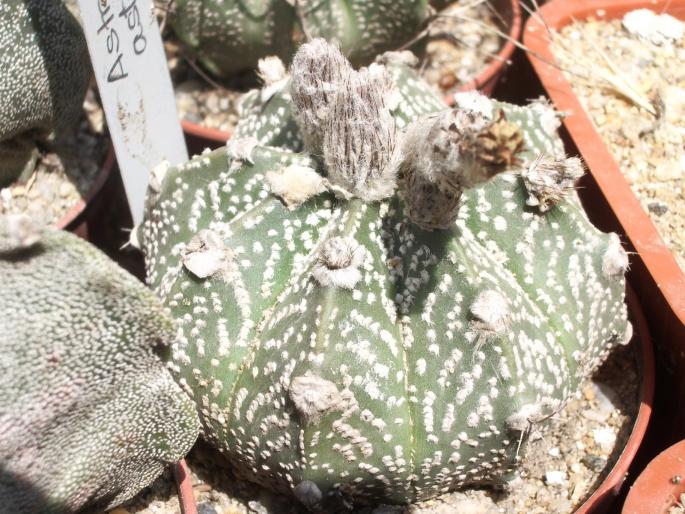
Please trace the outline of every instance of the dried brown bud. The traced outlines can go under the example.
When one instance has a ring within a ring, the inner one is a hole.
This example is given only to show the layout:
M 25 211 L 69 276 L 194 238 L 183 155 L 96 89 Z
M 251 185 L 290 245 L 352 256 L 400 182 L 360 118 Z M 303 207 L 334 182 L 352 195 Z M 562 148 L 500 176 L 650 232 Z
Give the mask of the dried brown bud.
M 517 163 L 517 155 L 524 149 L 524 144 L 523 135 L 518 125 L 507 120 L 503 111 L 499 110 L 495 116 L 494 121 L 476 137 L 476 146 L 475 151 L 478 158 L 484 166 L 490 166 L 493 174 L 497 172 L 512 166 Z
M 575 183 L 584 174 L 584 168 L 580 159 L 575 157 L 567 158 L 542 154 L 526 168 L 521 173 L 524 183 L 529 194 L 526 203 L 531 206 L 537 206 L 541 212 L 545 212 L 562 200 L 567 194 L 575 188 Z
M 404 175 L 405 193 L 410 217 L 414 223 L 427 230 L 449 228 L 456 219 L 463 191 L 489 179 L 504 168 L 487 165 L 479 154 L 478 140 L 491 129 L 493 124 L 482 113 L 456 108 L 433 115 L 414 122 L 408 130 L 403 143 L 405 159 L 402 165 L 402 171 Z

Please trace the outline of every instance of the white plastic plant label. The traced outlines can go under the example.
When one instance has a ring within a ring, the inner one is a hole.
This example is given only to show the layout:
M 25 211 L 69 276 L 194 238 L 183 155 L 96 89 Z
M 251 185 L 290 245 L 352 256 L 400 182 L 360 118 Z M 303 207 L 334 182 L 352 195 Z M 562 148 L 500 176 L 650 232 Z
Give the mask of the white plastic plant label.
M 141 221 L 149 172 L 164 159 L 173 165 L 185 162 L 188 156 L 176 109 L 172 87 L 158 25 L 150 0 L 78 0 L 89 50 L 110 133 L 112 138 L 133 218 L 135 224 Z

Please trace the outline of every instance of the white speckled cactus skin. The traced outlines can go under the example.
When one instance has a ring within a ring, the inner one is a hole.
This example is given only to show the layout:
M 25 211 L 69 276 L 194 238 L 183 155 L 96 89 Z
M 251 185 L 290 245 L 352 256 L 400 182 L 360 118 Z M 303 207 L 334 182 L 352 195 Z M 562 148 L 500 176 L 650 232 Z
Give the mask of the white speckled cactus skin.
M 36 160 L 36 143 L 54 131 L 69 130 L 78 121 L 91 72 L 85 38 L 77 21 L 60 0 L 4 0 L 0 5 L 0 133 L 0 188 L 12 182 Z
M 167 171 L 140 230 L 150 283 L 179 322 L 180 335 L 171 352 L 169 367 L 197 404 L 206 436 L 245 477 L 272 488 L 292 492 L 305 506 L 329 512 L 367 502 L 411 502 L 467 485 L 493 483 L 513 466 L 527 436 L 557 410 L 616 345 L 631 337 L 624 302 L 625 255 L 616 236 L 600 233 L 588 221 L 571 187 L 544 210 L 527 203 L 537 190 L 529 191 L 519 173 L 541 154 L 559 155 L 561 144 L 550 124 L 550 109 L 541 103 L 519 108 L 472 96 L 459 98 L 457 110 L 467 107 L 492 120 L 498 108 L 523 132 L 524 148 L 516 166 L 462 191 L 456 220 L 443 230 L 422 230 L 407 213 L 407 205 L 416 200 L 399 175 L 397 193 L 377 202 L 340 190 L 320 157 L 292 152 L 301 145 L 287 107 L 287 87 L 264 103 L 256 102 L 239 132 L 243 141 L 253 137 L 248 156 L 220 149 Z M 408 121 L 434 119 L 440 101 L 420 86 L 412 99 L 406 85 L 420 83 L 406 67 L 401 73 L 399 105 L 390 107 L 401 135 Z M 283 191 L 286 178 L 298 194 L 306 186 L 312 197 L 295 203 Z M 251 145 L 273 143 L 275 137 L 284 148 Z M 290 126 L 286 136 L 275 125 Z M 415 157 L 409 147 L 403 158 Z
M 12 216 L 0 221 L 0 423 L 0 512 L 18 514 L 74 512 L 88 506 L 112 507 L 128 499 L 152 482 L 167 466 L 187 454 L 200 429 L 193 404 L 174 381 L 154 349 L 174 339 L 173 323 L 165 314 L 156 296 L 88 243 L 71 234 L 55 230 L 35 231 L 28 219 Z
M 227 77 L 239 72 L 255 68 L 259 59 L 271 55 L 276 55 L 285 59 L 292 53 L 292 28 L 295 21 L 295 13 L 291 5 L 285 0 L 175 0 L 170 21 L 175 33 L 190 52 L 197 56 L 202 65 L 217 77 Z
M 296 46 L 298 18 L 295 7 L 297 5 L 303 30 L 311 37 L 322 37 L 336 42 L 354 65 L 368 64 L 380 53 L 397 48 L 416 34 L 431 12 L 427 0 L 221 0 L 175 0 L 171 24 L 178 37 L 209 71 L 218 77 L 226 78 L 239 72 L 255 68 L 259 59 L 275 54 L 288 61 Z

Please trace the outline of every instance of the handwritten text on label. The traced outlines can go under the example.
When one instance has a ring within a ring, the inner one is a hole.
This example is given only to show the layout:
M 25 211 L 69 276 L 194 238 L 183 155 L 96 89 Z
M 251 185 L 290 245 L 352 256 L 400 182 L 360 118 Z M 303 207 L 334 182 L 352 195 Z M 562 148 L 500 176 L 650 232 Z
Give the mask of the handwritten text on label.
M 124 60 L 124 54 L 120 48 L 121 42 L 117 29 L 111 24 L 115 17 L 126 18 L 126 27 L 133 33 L 132 48 L 136 56 L 144 53 L 147 47 L 147 41 L 136 1 L 132 0 L 127 4 L 126 0 L 122 0 L 119 12 L 115 14 L 111 0 L 99 0 L 98 5 L 101 24 L 97 31 L 98 35 L 105 34 L 108 54 L 113 58 L 112 63 L 109 67 L 108 82 L 114 82 L 128 77 Z

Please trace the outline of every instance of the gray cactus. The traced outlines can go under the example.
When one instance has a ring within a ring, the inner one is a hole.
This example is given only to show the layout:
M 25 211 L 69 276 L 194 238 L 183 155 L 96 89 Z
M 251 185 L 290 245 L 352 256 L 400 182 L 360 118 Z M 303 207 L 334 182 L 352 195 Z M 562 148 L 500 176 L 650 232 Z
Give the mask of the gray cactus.
M 113 506 L 133 496 L 190 449 L 198 433 L 198 421 L 194 406 L 174 381 L 154 349 L 172 342 L 176 331 L 155 296 L 140 283 L 88 243 L 68 233 L 50 229 L 40 232 L 27 217 L 13 215 L 0 220 L 0 347 L 0 511 L 23 514 L 74 512 L 88 505 Z
M 60 0 L 4 0 L 0 6 L 0 108 L 0 187 L 5 186 L 21 176 L 31 172 L 38 156 L 36 144 L 55 132 L 67 131 L 73 128 L 80 115 L 91 72 L 85 38 L 78 22 Z
M 459 98 L 458 108 L 440 111 L 440 101 L 394 54 L 373 69 L 327 74 L 337 59 L 335 51 L 316 41 L 299 52 L 320 48 L 306 59 L 295 58 L 291 82 L 253 101 L 230 149 L 220 149 L 165 171 L 152 195 L 138 236 L 146 256 L 147 278 L 180 325 L 180 336 L 172 347 L 169 364 L 179 383 L 197 402 L 204 434 L 244 477 L 294 495 L 308 508 L 328 510 L 368 502 L 412 502 L 466 485 L 492 483 L 516 465 L 530 431 L 540 429 L 617 344 L 631 339 L 624 300 L 626 258 L 617 236 L 600 233 L 588 221 L 576 197 L 557 131 L 558 119 L 542 102 L 524 108 L 498 103 L 474 93 Z M 294 91 L 307 79 L 297 62 L 327 75 L 312 78 L 309 98 Z M 539 176 L 552 170 L 561 179 L 553 195 Z M 280 124 L 290 127 L 288 135 L 273 129 Z M 311 154 L 292 151 L 304 143 Z M 259 146 L 273 143 L 275 137 L 284 147 Z M 325 96 L 315 85 L 326 84 Z
M 255 68 L 259 59 L 274 54 L 287 61 L 294 51 L 302 32 L 311 37 L 322 37 L 337 43 L 343 52 L 356 66 L 370 63 L 380 53 L 397 48 L 411 39 L 430 15 L 430 9 L 427 0 L 281 0 L 175 0 L 171 24 L 177 36 L 210 72 L 219 77 L 225 78 L 242 71 Z

